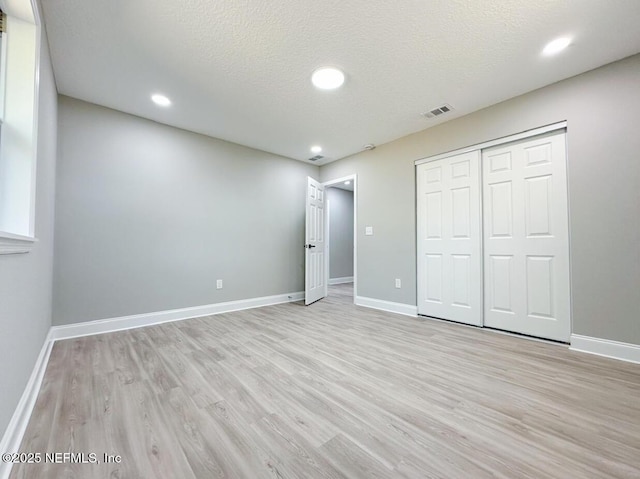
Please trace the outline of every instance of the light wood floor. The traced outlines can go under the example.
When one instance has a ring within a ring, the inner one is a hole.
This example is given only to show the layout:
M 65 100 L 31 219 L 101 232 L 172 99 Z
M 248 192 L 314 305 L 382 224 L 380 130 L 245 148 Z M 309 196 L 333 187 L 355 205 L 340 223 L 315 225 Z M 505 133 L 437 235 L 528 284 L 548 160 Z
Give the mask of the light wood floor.
M 121 454 L 123 463 L 103 465 L 15 465 L 11 478 L 268 478 L 563 478 L 640 478 L 640 366 L 568 351 L 567 347 L 537 342 L 447 323 L 401 316 L 353 306 L 349 284 L 331 288 L 331 296 L 309 307 L 286 304 L 55 343 L 42 388 L 21 449 L 25 452 L 73 452 Z

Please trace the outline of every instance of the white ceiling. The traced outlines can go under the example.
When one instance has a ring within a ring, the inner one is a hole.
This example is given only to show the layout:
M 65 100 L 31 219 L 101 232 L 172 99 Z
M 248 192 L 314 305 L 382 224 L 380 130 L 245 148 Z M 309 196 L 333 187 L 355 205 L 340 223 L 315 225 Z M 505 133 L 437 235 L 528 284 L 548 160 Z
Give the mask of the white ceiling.
M 324 163 L 358 152 L 367 142 L 378 145 L 588 70 L 640 51 L 640 0 L 407 0 L 386 2 L 366 0 L 181 0 L 57 0 L 42 2 L 59 93 L 68 95 L 146 118 L 300 160 L 311 158 L 310 145 L 323 145 Z M 340 91 L 316 91 L 310 81 L 311 72 L 324 64 L 343 68 L 347 79 Z M 556 57 L 544 57 L 539 53 L 547 42 L 561 35 L 572 35 L 575 43 Z M 442 118 L 427 121 L 419 114 L 444 103 L 450 103 L 456 110 Z M 151 93 L 164 92 L 174 103 L 164 110 L 150 102 Z

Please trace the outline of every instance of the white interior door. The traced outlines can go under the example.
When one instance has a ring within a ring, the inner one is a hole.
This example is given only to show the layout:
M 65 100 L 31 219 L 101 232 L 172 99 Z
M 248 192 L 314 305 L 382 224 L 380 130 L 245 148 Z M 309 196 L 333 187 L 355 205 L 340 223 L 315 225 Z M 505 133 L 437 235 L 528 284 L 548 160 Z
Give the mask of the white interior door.
M 305 305 L 310 304 L 326 296 L 325 243 L 325 195 L 324 186 L 308 176 L 306 203 L 305 250 Z
M 418 288 L 418 314 L 482 326 L 482 272 L 480 184 L 480 151 L 475 151 L 452 157 L 421 164 L 417 168 L 417 190 L 418 194 L 417 209 Z
M 568 341 L 570 336 L 570 300 L 568 222 L 565 133 L 554 132 L 483 151 L 485 309 L 485 326 L 561 341 Z

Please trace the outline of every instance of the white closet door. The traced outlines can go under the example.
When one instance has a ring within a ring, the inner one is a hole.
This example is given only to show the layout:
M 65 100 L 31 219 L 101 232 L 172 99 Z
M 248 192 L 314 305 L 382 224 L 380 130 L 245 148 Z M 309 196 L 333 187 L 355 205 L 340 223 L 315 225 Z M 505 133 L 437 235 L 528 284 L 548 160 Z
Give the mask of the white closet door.
M 484 321 L 485 326 L 561 341 L 568 341 L 570 334 L 570 307 L 568 221 L 565 132 L 556 132 L 485 150 L 483 154 L 485 316 Z
M 480 203 L 479 150 L 423 164 L 417 166 L 417 226 L 418 272 L 418 314 L 476 325 L 482 325 L 482 269 Z

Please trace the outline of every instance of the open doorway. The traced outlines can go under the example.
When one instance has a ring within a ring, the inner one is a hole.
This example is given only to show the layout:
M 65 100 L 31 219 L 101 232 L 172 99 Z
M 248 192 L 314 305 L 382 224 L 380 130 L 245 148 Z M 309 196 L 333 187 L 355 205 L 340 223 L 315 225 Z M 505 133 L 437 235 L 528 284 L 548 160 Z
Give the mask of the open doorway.
M 334 300 L 342 300 L 353 304 L 356 296 L 357 269 L 356 254 L 357 247 L 356 238 L 356 195 L 357 187 L 355 175 L 323 183 L 327 202 L 326 209 L 326 234 L 327 242 L 326 246 L 327 296 L 332 296 Z

